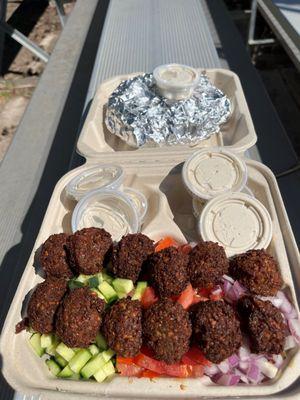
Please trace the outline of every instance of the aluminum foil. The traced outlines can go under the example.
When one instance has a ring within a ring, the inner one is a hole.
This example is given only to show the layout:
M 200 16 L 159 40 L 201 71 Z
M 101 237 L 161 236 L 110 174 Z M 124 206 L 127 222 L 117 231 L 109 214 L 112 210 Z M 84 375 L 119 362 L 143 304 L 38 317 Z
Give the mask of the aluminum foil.
M 220 131 L 220 125 L 228 119 L 231 111 L 230 101 L 224 93 L 212 85 L 206 75 L 201 75 L 199 83 L 195 89 L 192 96 L 188 99 L 174 102 L 160 96 L 155 85 L 152 74 L 144 74 L 122 82 L 110 96 L 108 101 L 105 122 L 108 129 L 111 133 L 117 135 L 131 146 L 138 147 L 145 145 L 161 145 L 189 144 L 194 145 Z

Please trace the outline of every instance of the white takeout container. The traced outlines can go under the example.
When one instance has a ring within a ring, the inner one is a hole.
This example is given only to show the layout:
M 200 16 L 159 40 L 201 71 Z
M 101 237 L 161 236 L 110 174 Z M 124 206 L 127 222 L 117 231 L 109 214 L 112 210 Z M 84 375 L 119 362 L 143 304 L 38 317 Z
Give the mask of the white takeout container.
M 231 102 L 232 112 L 226 123 L 220 125 L 220 132 L 214 134 L 209 138 L 200 142 L 197 146 L 180 145 L 172 146 L 168 146 L 168 151 L 175 154 L 178 148 L 192 152 L 199 148 L 207 147 L 222 146 L 236 153 L 243 153 L 257 142 L 257 138 L 253 124 L 240 81 L 237 75 L 231 71 L 223 69 L 206 69 L 208 70 L 196 69 L 200 73 L 205 73 L 212 83 L 228 96 Z M 105 115 L 107 102 L 110 95 L 122 81 L 144 73 L 142 72 L 137 72 L 132 74 L 116 76 L 105 81 L 99 86 L 90 108 L 79 138 L 77 145 L 77 151 L 87 159 L 97 158 L 104 153 L 113 152 L 121 152 L 126 158 L 126 154 L 141 153 L 141 158 L 150 151 L 147 145 L 135 149 L 131 147 L 118 137 L 110 133 L 105 125 Z M 159 147 L 151 148 L 151 156 L 153 157 L 157 154 L 164 154 L 165 147 Z
M 260 249 L 268 247 L 272 239 L 273 231 L 271 218 L 267 210 L 260 201 L 244 193 L 228 193 L 216 197 L 208 202 L 203 209 L 198 224 L 199 232 L 203 240 L 217 242 L 224 247 L 228 257 L 245 252 L 251 249 Z
M 127 195 L 117 190 L 97 189 L 87 193 L 77 204 L 72 215 L 72 233 L 84 228 L 93 227 L 103 228 L 112 235 L 112 239 L 115 241 L 119 241 L 123 235 L 130 233 L 137 233 L 140 227 L 140 223 L 136 207 Z
M 252 397 L 257 399 L 264 398 L 297 399 L 298 392 L 293 394 L 292 385 L 300 374 L 300 356 L 299 349 L 289 353 L 289 357 L 281 374 L 272 380 L 258 385 L 241 385 L 229 387 L 214 385 L 208 378 L 190 379 L 163 378 L 159 379 L 115 377 L 110 381 L 99 384 L 95 382 L 57 379 L 51 376 L 43 361 L 34 354 L 28 344 L 28 335 L 25 331 L 15 336 L 14 330 L 21 317 L 22 302 L 26 295 L 42 278 L 36 274 L 33 267 L 34 253 L 51 234 L 62 232 L 71 232 L 71 217 L 75 202 L 65 195 L 64 188 L 75 175 L 93 166 L 89 163 L 66 174 L 57 184 L 52 196 L 33 250 L 10 308 L 1 337 L 0 348 L 3 365 L 2 371 L 9 384 L 22 393 L 37 394 L 43 399 L 55 399 L 55 400 L 88 398 L 99 399 L 105 398 L 117 400 L 124 399 L 178 399 Z M 191 198 L 185 190 L 181 179 L 182 159 L 188 157 L 189 151 L 179 150 L 171 155 L 166 151 L 154 157 L 145 156 L 141 165 L 139 153 L 127 157 L 119 152 L 114 155 L 114 162 L 124 169 L 125 175 L 124 186 L 130 186 L 144 193 L 148 201 L 149 208 L 141 231 L 156 240 L 168 235 L 173 237 L 180 243 L 199 240 L 197 229 L 197 222 L 193 215 Z M 277 260 L 288 291 L 295 307 L 299 311 L 291 270 L 296 281 L 296 288 L 300 287 L 300 265 L 299 254 L 274 175 L 260 163 L 247 160 L 248 176 L 248 186 L 254 193 L 256 198 L 263 203 L 271 216 L 273 228 L 273 237 L 267 249 Z M 110 161 L 110 154 L 102 155 L 102 162 Z
M 155 68 L 153 72 L 153 76 L 157 87 L 161 95 L 166 98 L 170 100 L 181 100 L 189 98 L 192 94 L 199 81 L 199 72 L 195 69 L 189 66 L 184 65 L 180 64 L 164 64 L 166 65 L 161 65 Z
M 111 164 L 99 164 L 89 169 L 84 171 L 76 176 L 67 184 L 66 189 L 67 194 L 72 198 L 78 201 L 89 192 L 96 189 L 107 189 L 114 190 L 119 189 L 122 185 L 124 178 L 124 173 L 121 167 L 117 165 Z
M 247 169 L 243 160 L 232 152 L 221 148 L 206 148 L 198 151 L 192 154 L 185 162 L 182 171 L 182 176 L 184 184 L 191 196 L 203 200 L 209 200 L 221 194 L 229 192 L 237 192 L 242 191 L 246 184 L 247 180 Z

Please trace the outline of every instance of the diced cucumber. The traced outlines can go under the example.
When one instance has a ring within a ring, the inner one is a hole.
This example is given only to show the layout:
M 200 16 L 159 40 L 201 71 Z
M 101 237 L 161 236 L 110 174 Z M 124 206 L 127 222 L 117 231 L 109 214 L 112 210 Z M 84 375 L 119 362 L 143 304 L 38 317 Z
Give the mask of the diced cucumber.
M 111 302 L 117 299 L 118 299 L 118 297 L 116 292 L 114 289 L 108 282 L 104 281 L 100 283 L 100 284 L 98 287 L 100 291 L 103 295 L 107 301 L 107 302 Z
M 139 281 L 141 282 L 137 282 L 137 285 L 133 297 L 132 295 L 132 300 L 141 300 L 142 296 L 144 292 L 147 287 L 147 282 L 145 281 Z
M 96 343 L 100 350 L 106 350 L 108 347 L 105 339 L 103 335 L 99 332 L 98 333 L 96 337 Z
M 115 368 L 112 362 L 113 361 L 108 361 L 104 366 L 102 369 L 103 369 L 106 374 L 107 377 L 114 374 L 115 372 Z
M 100 351 L 98 347 L 99 346 L 94 345 L 96 344 L 91 344 L 93 345 L 90 345 L 88 349 L 92 355 L 92 356 L 97 355 Z
M 61 369 L 59 365 L 52 359 L 49 359 L 45 361 L 45 362 L 48 368 L 52 375 L 56 376 L 60 373 Z
M 56 348 L 56 352 L 61 356 L 67 361 L 69 362 L 74 356 L 75 355 L 75 351 L 72 349 L 68 347 L 63 343 L 61 342 Z
M 77 352 L 74 356 L 69 362 L 69 366 L 74 373 L 79 373 L 80 371 L 84 366 L 90 359 L 92 356 L 90 352 L 86 349 L 81 349 L 81 350 Z
M 89 275 L 80 274 L 76 279 L 76 281 L 81 282 L 85 284 L 86 284 L 88 280 L 89 280 L 91 276 Z
M 42 334 L 41 337 L 41 346 L 42 348 L 46 348 L 52 346 L 54 341 L 54 335 L 52 334 Z
M 102 279 L 110 284 L 111 284 L 114 278 L 108 274 L 107 273 L 106 271 L 102 271 Z
M 127 294 L 122 292 L 117 292 L 118 299 L 122 299 L 127 297 Z
M 78 373 L 73 373 L 69 378 L 69 379 L 74 380 L 80 380 L 80 374 Z
M 91 276 L 88 280 L 88 286 L 91 288 L 97 288 L 100 283 L 100 282 L 97 275 L 93 275 L 95 276 Z
M 115 355 L 115 353 L 112 349 L 108 349 L 108 350 L 102 352 L 101 355 L 106 363 L 107 362 Z
M 101 354 L 100 354 L 93 356 L 93 358 L 82 368 L 81 372 L 80 372 L 83 377 L 87 379 L 91 377 L 93 375 L 100 369 L 104 366 L 106 362 L 103 358 Z
M 105 297 L 100 292 L 98 289 L 94 288 L 92 288 L 91 291 L 96 293 L 98 297 L 106 301 Z
M 70 378 L 73 374 L 73 372 L 69 366 L 68 364 L 57 376 L 63 378 Z
M 39 333 L 34 333 L 30 338 L 29 340 L 30 344 L 37 355 L 40 357 L 44 354 L 44 350 L 41 346 L 41 334 Z
M 108 377 L 114 374 L 115 373 L 115 369 L 111 361 L 110 361 L 107 363 L 101 368 L 93 375 L 97 382 L 102 382 Z
M 54 336 L 52 345 L 46 348 L 46 353 L 50 355 L 55 356 L 56 354 L 56 347 L 57 347 L 59 343 L 59 339 L 55 336 Z
M 116 292 L 124 295 L 124 294 L 126 295 L 134 289 L 134 285 L 132 281 L 133 280 L 118 278 L 117 278 L 113 280 L 112 284 Z
M 68 363 L 63 357 L 58 354 L 56 354 L 55 356 L 55 360 L 63 369 Z
M 74 289 L 84 287 L 84 283 L 76 280 L 77 279 L 70 279 L 68 283 L 69 289 L 73 290 Z

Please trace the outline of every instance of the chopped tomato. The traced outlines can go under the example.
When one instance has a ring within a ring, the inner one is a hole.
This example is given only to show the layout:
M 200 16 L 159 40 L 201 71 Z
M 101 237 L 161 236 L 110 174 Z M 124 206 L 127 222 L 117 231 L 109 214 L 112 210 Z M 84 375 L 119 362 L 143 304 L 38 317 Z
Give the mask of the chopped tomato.
M 181 364 L 173 364 L 171 365 L 165 364 L 165 371 L 166 375 L 171 376 L 185 378 L 189 376 L 190 374 L 190 366 Z
M 163 374 L 165 371 L 164 367 L 164 363 L 160 361 L 154 359 L 150 357 L 143 354 L 140 354 L 135 357 L 135 363 L 139 366 L 145 369 L 155 372 L 159 374 Z
M 155 247 L 155 252 L 158 252 L 166 248 L 171 247 L 177 247 L 179 246 L 177 242 L 171 237 L 165 237 L 158 242 Z
M 130 376 L 140 377 L 143 371 L 143 370 L 141 367 L 134 364 L 133 363 L 131 364 L 119 363 L 118 360 L 116 366 L 119 373 L 123 376 L 132 377 Z
M 198 295 L 204 297 L 209 298 L 209 297 L 211 293 L 211 289 L 207 288 L 202 288 L 197 290 Z
M 153 378 L 158 377 L 161 375 L 157 373 L 149 370 L 144 370 L 143 372 L 142 370 L 141 377 L 149 378 Z
M 189 284 L 186 288 L 181 294 L 178 299 L 177 302 L 182 305 L 184 309 L 188 309 L 193 303 L 194 295 L 195 294 L 194 289 L 193 289 L 191 284 Z
M 200 377 L 202 377 L 204 373 L 204 366 L 202 365 L 194 365 L 189 367 L 190 376 L 195 378 Z
M 211 364 L 211 362 L 205 358 L 205 357 L 200 349 L 194 346 L 192 347 L 191 347 L 185 355 L 187 357 L 194 361 L 198 364 L 205 366 L 210 366 Z
M 117 363 L 122 364 L 130 364 L 134 363 L 134 358 L 124 357 L 117 356 Z
M 141 304 L 143 308 L 147 308 L 149 307 L 156 302 L 157 302 L 158 299 L 153 288 L 149 287 L 147 287 L 144 292 L 141 299 Z
M 180 252 L 181 251 L 186 254 L 189 254 L 191 252 L 192 248 L 189 244 L 185 244 L 185 245 L 180 246 L 179 250 L 180 248 Z
M 193 360 L 188 357 L 189 356 L 184 355 L 181 360 L 182 364 L 193 366 L 193 365 L 197 365 L 197 363 Z
M 193 300 L 192 304 L 196 304 L 202 301 L 207 301 L 210 299 L 206 297 L 204 297 L 196 294 L 193 296 Z

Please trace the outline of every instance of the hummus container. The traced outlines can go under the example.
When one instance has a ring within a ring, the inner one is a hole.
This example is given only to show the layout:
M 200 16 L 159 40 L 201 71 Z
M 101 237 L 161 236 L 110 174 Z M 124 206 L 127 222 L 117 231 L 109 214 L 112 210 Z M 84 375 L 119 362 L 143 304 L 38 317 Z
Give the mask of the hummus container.
M 190 194 L 194 197 L 204 200 L 209 200 L 221 194 L 228 192 L 237 192 L 242 191 L 246 184 L 247 180 L 247 169 L 243 160 L 227 150 L 219 148 L 212 148 L 210 149 L 203 149 L 191 155 L 184 164 L 182 172 L 182 176 L 184 184 Z
M 199 74 L 197 70 L 191 67 L 185 65 L 177 64 L 167 64 L 156 67 L 153 72 L 153 76 L 157 87 L 161 95 L 166 98 L 170 100 L 183 100 L 189 98 L 192 94 L 194 89 L 199 81 Z
M 198 218 L 206 204 L 207 203 L 203 200 L 194 197 L 192 200 L 193 212 L 195 218 Z M 254 195 L 252 191 L 246 185 L 241 192 L 250 195 L 248 196 L 254 197 Z
M 72 214 L 72 229 L 73 233 L 83 228 L 94 227 L 103 228 L 111 234 L 113 240 L 116 241 L 120 240 L 123 236 L 129 233 L 136 233 L 139 229 L 139 219 L 136 209 L 129 198 L 126 195 L 119 191 L 99 189 L 101 190 L 97 190 L 91 191 L 78 202 Z
M 198 227 L 200 235 L 204 241 L 210 241 L 217 242 L 224 247 L 228 257 L 245 252 L 251 249 L 258 249 L 267 248 L 271 241 L 273 232 L 271 218 L 265 207 L 256 199 L 244 193 L 231 193 L 218 196 L 207 203 L 201 214 Z
M 119 189 L 123 182 L 124 178 L 124 174 L 123 169 L 119 166 L 111 164 L 98 164 L 98 165 L 88 169 L 74 177 L 69 183 L 66 187 L 66 191 L 69 196 L 77 201 L 78 201 L 85 195 L 89 192 L 96 189 L 108 189 L 112 190 Z
M 128 197 L 134 206 L 136 208 L 140 223 L 144 221 L 148 208 L 148 203 L 146 198 L 143 193 L 135 189 L 128 187 L 124 187 L 123 191 Z

